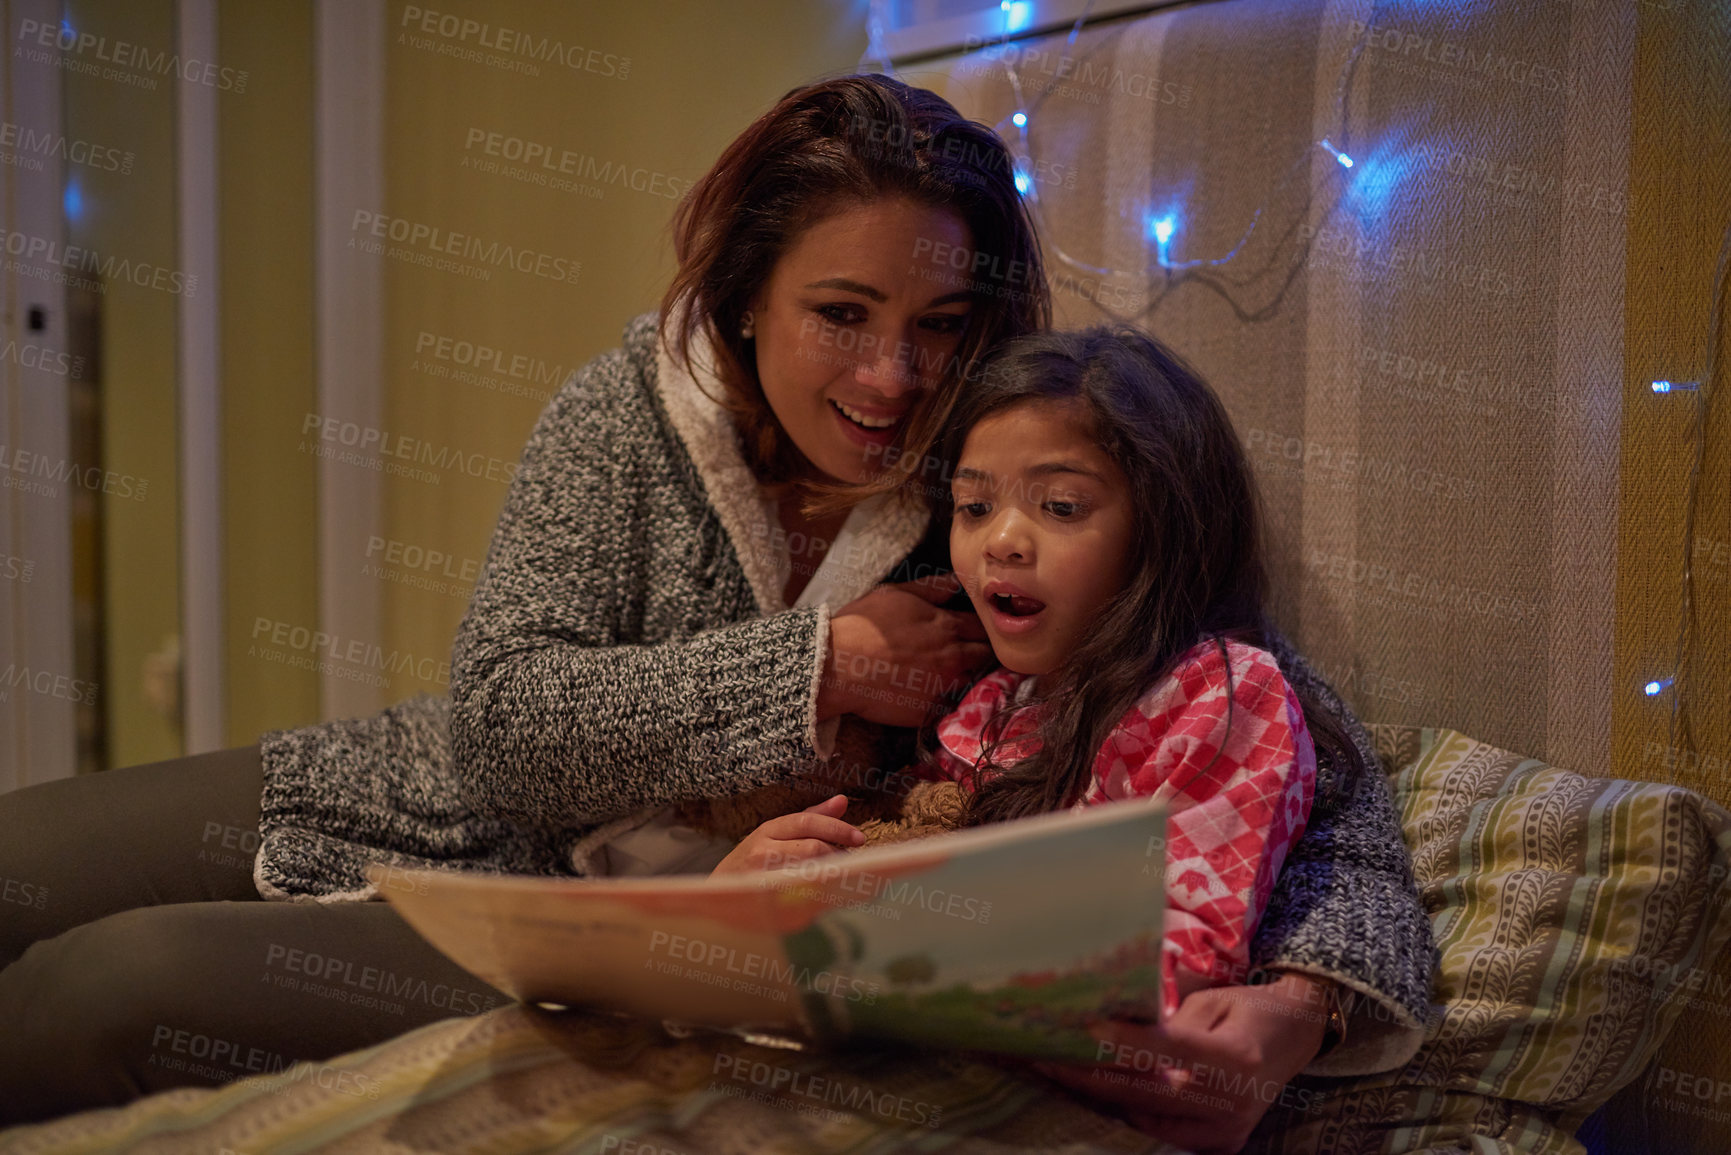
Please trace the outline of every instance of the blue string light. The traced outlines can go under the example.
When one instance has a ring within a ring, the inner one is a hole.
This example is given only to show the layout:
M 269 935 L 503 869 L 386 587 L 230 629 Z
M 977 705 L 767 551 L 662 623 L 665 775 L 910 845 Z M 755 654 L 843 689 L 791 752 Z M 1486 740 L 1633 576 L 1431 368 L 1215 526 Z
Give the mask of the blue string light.
M 1261 220 L 1263 209 L 1258 207 L 1244 233 L 1224 255 L 1175 263 L 1170 260 L 1170 242 L 1178 224 L 1173 214 L 1148 218 L 1148 234 L 1155 244 L 1157 263 L 1168 279 L 1168 291 L 1176 283 L 1171 276 L 1216 268 L 1231 262 L 1247 244 Z M 1021 147 L 1017 152 L 1013 182 L 1019 193 L 1035 206 L 1039 197 L 1026 170 L 1032 156 L 1031 119 L 1023 98 L 1019 74 L 1015 64 L 1006 58 L 1004 62 L 1017 106 L 1008 118 Z M 999 0 L 1005 19 L 1004 43 L 1011 33 L 1026 27 L 1032 20 L 1032 4 L 1019 0 Z M 1082 262 L 1064 251 L 1052 236 L 1046 238 L 1047 253 L 1066 265 L 1087 273 L 1103 276 L 1115 275 L 1115 270 Z M 1354 43 L 1336 95 L 1337 112 L 1344 125 L 1345 118 L 1345 90 L 1352 63 L 1364 46 L 1367 34 L 1362 34 Z M 1353 157 L 1326 138 L 1315 142 L 1344 169 L 1350 171 L 1356 167 Z M 1087 11 L 1073 23 L 1067 45 L 1073 46 L 1087 18 Z M 1282 188 L 1302 169 L 1302 157 L 1280 183 Z M 1002 121 L 997 130 L 1005 136 Z
M 1681 391 L 1697 391 L 1700 386 L 1699 382 L 1692 381 L 1676 382 L 1668 380 L 1654 380 L 1651 384 L 1652 392 L 1656 394 L 1665 394 Z
M 1001 0 L 1000 7 L 1004 14 L 1006 32 L 1020 31 L 1028 27 L 1031 22 L 1033 14 L 1033 5 L 1030 0 Z
M 1673 677 L 1669 676 L 1663 678 L 1649 681 L 1643 687 L 1643 693 L 1649 697 L 1655 697 L 1673 684 Z
M 1174 214 L 1169 213 L 1157 218 L 1151 218 L 1149 222 L 1149 232 L 1156 243 L 1158 260 L 1164 265 L 1168 263 L 1170 241 L 1176 229 L 1176 218 Z

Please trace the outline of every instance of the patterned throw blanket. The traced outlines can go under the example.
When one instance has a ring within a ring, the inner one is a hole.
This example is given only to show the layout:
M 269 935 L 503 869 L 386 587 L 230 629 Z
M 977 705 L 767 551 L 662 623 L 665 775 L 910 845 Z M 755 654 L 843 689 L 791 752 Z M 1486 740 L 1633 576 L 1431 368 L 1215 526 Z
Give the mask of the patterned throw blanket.
M 512 1005 L 477 1017 L 434 1023 L 381 1046 L 220 1088 L 173 1090 L 120 1109 L 97 1111 L 0 1135 L 0 1153 L 128 1151 L 157 1153 L 301 1151 L 466 1153 L 558 1150 L 635 1155 L 742 1155 L 916 1150 L 976 1153 L 1027 1151 L 1173 1153 L 1173 1149 L 1091 1110 L 1042 1079 L 956 1054 L 879 1047 L 823 1055 L 760 1047 L 720 1033 L 675 1038 L 648 1022 L 588 1012 L 547 1013 Z

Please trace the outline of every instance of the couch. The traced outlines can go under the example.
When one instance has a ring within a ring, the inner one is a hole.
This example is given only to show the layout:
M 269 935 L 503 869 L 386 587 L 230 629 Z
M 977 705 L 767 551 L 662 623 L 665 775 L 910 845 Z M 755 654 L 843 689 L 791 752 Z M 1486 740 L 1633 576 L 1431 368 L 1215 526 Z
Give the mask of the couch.
M 1681 786 L 1579 776 L 1451 731 L 1382 725 L 1373 730 L 1400 808 L 1404 835 L 1441 950 L 1431 1024 L 1419 1053 L 1400 1070 L 1351 1080 L 1302 1077 L 1283 1093 L 1247 1149 L 1260 1155 L 1363 1155 L 1466 1150 L 1580 1155 L 1576 1134 L 1589 1118 L 1604 1151 L 1692 1152 L 1724 1150 L 1726 1065 L 1698 1048 L 1708 1030 L 1724 1031 L 1731 981 L 1724 946 L 1731 933 L 1731 812 Z M 550 1013 L 514 1006 L 424 1027 L 381 1046 L 212 1089 L 171 1090 L 122 1107 L 0 1133 L 0 1155 L 81 1151 L 510 1151 L 719 1152 L 888 1150 L 1174 1152 L 1013 1064 L 879 1045 L 815 1054 L 766 1049 L 722 1034 L 674 1035 L 648 1022 L 584 1011 Z M 1681 1019 L 1686 1047 L 1672 1045 Z

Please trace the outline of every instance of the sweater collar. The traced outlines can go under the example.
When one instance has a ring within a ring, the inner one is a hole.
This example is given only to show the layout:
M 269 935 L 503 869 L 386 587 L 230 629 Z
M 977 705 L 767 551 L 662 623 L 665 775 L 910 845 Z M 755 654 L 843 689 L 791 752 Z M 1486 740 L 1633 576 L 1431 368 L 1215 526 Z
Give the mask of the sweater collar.
M 731 540 L 761 613 L 767 615 L 788 610 L 782 594 L 791 571 L 791 561 L 774 502 L 767 497 L 744 459 L 730 414 L 715 398 L 722 394 L 707 333 L 700 327 L 691 344 L 692 372 L 679 363 L 661 340 L 656 343 L 656 390 L 673 426 L 691 458 L 717 517 Z M 921 540 L 931 515 L 922 505 L 896 493 L 884 493 L 855 506 L 796 604 L 803 607 L 825 604 L 835 609 L 868 593 Z

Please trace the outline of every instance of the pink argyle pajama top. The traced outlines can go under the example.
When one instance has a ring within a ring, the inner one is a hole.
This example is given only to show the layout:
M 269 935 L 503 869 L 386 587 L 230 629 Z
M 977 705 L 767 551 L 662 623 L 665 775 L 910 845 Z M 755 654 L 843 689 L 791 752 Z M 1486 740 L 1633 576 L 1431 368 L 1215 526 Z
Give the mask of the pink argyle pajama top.
M 1226 664 L 1215 641 L 1197 644 L 1124 715 L 1101 748 L 1079 808 L 1120 799 L 1159 797 L 1168 801 L 1167 905 L 1162 941 L 1166 1015 L 1190 989 L 1245 980 L 1249 946 L 1286 855 L 1305 829 L 1315 788 L 1315 752 L 1296 698 L 1269 652 L 1234 640 L 1226 644 L 1231 663 L 1230 716 Z M 938 727 L 937 772 L 962 783 L 979 760 L 986 721 L 1006 706 L 1035 703 L 1013 714 L 995 753 L 1000 765 L 1022 759 L 1038 749 L 1038 704 L 1027 691 L 1029 677 L 1001 667 L 977 682 Z

